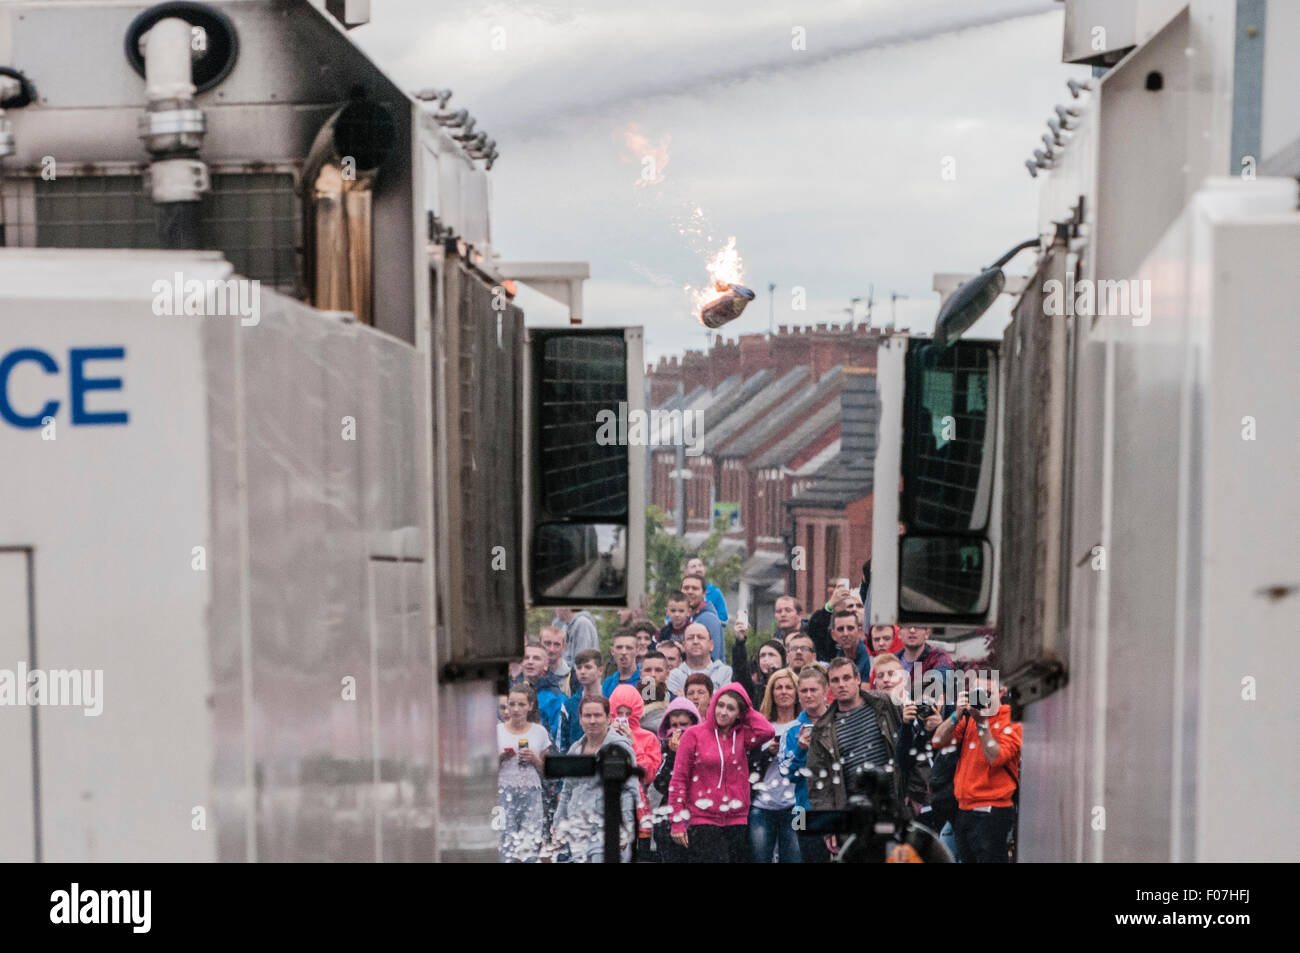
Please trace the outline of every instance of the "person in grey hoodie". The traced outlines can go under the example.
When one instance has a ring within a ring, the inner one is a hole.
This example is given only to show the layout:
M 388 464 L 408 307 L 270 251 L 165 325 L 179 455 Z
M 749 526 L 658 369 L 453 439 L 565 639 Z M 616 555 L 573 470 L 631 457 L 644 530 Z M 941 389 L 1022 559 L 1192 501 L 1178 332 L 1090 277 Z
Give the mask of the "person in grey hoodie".
M 681 665 L 669 673 L 666 685 L 669 692 L 675 696 L 684 694 L 686 680 L 691 674 L 700 673 L 707 674 L 715 686 L 726 684 L 734 678 L 731 667 L 719 660 L 711 660 L 709 655 L 712 642 L 707 628 L 702 623 L 690 623 L 686 628 L 682 646 L 684 661 Z
M 569 667 L 573 667 L 576 654 L 586 649 L 600 649 L 599 635 L 596 624 L 590 613 L 584 610 L 572 608 L 558 608 L 552 625 L 563 628 L 566 638 L 563 660 Z
M 557 850 L 567 841 L 573 862 L 604 862 L 604 792 L 602 779 L 598 775 L 566 778 L 552 824 L 553 837 L 552 849 Z M 635 755 L 631 738 L 611 725 L 609 701 L 601 695 L 586 695 L 580 704 L 580 719 L 584 735 L 568 749 L 567 755 L 593 755 L 610 746 L 621 746 L 635 765 Z M 623 784 L 621 800 L 622 828 L 620 837 L 621 862 L 629 862 L 634 832 L 635 816 L 639 793 L 639 781 L 634 774 Z

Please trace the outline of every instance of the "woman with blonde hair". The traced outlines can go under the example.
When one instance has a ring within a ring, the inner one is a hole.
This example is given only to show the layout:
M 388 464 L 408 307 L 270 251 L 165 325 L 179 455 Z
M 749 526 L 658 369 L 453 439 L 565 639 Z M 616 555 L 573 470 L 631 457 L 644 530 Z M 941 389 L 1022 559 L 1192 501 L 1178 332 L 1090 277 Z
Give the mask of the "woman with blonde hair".
M 772 741 L 750 752 L 751 777 L 759 778 L 753 784 L 748 826 L 753 862 L 772 863 L 775 854 L 781 863 L 797 863 L 801 861 L 797 837 L 791 823 L 790 812 L 795 803 L 794 779 L 781 772 L 781 746 L 789 729 L 797 723 L 800 710 L 798 699 L 798 678 L 791 668 L 780 668 L 768 675 L 760 709 L 761 713 L 771 722 L 776 733 Z

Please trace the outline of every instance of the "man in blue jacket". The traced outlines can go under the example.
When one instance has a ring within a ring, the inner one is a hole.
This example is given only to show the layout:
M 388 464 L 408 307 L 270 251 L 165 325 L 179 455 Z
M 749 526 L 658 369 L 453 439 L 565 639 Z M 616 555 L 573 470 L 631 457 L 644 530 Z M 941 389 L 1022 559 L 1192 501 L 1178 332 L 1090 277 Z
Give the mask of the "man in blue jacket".
M 819 665 L 810 664 L 802 669 L 798 683 L 798 696 L 802 710 L 796 724 L 788 730 L 780 748 L 779 763 L 786 776 L 794 779 L 796 807 L 806 813 L 810 808 L 806 776 L 801 772 L 806 769 L 808 750 L 813 724 L 825 714 L 828 707 L 827 697 L 828 683 L 825 672 Z M 822 835 L 810 834 L 799 825 L 797 829 L 802 860 L 806 863 L 825 863 L 830 861 L 830 854 Z
M 726 623 L 729 618 L 725 599 L 720 589 L 716 586 L 707 582 L 707 576 L 704 562 L 698 557 L 693 557 L 686 563 L 686 574 L 699 576 L 705 583 L 705 597 L 713 606 L 721 623 Z
M 619 685 L 627 684 L 639 690 L 641 677 L 640 667 L 636 660 L 636 638 L 631 629 L 624 629 L 615 634 L 611 646 L 611 654 L 615 670 L 602 681 L 601 692 L 607 699 Z
M 710 657 L 716 661 L 724 660 L 724 643 L 722 625 L 714 606 L 705 598 L 705 579 L 700 575 L 688 574 L 682 580 L 681 591 L 686 595 L 690 612 L 689 623 L 701 623 L 709 632 L 713 645 Z
M 583 736 L 580 719 L 580 707 L 583 696 L 600 694 L 603 670 L 602 659 L 599 649 L 587 649 L 579 653 L 575 658 L 574 675 L 578 684 L 574 693 L 563 702 L 560 719 L 560 728 L 555 741 L 561 752 L 567 752 L 570 746 Z

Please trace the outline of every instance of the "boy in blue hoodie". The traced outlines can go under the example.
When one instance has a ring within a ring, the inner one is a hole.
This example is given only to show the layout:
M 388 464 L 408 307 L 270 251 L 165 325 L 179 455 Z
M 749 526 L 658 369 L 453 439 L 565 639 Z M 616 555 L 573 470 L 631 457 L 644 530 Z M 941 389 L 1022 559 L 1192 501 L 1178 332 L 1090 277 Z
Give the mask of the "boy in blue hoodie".
M 828 683 L 825 672 L 819 665 L 809 665 L 801 670 L 798 685 L 798 697 L 802 709 L 797 724 L 787 731 L 779 752 L 780 765 L 785 775 L 794 779 L 796 805 L 803 813 L 811 809 L 808 796 L 806 766 L 812 725 L 827 712 L 828 704 Z M 830 854 L 822 836 L 799 829 L 798 833 L 801 855 L 804 863 L 825 863 L 830 861 Z
M 579 706 L 583 697 L 588 694 L 601 694 L 602 655 L 598 649 L 587 649 L 580 652 L 575 657 L 575 676 L 578 684 L 573 695 L 564 700 L 560 716 L 559 728 L 555 742 L 561 752 L 567 752 L 571 745 L 583 737 L 583 732 L 581 727 Z

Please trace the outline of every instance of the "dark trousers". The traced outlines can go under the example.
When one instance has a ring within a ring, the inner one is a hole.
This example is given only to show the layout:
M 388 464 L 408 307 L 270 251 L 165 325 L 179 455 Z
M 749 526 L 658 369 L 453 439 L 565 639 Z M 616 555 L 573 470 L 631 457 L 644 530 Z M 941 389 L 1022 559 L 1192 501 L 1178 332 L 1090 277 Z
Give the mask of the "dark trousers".
M 687 850 L 671 840 L 671 823 L 664 822 L 654 826 L 653 833 L 655 844 L 657 863 L 684 863 L 688 861 Z
M 803 863 L 830 863 L 831 855 L 825 843 L 824 835 L 799 832 L 798 837 L 801 858 Z
M 946 822 L 951 821 L 955 812 L 945 809 L 932 809 L 923 813 L 914 813 L 912 820 L 931 829 L 936 835 L 941 833 Z
M 726 863 L 739 864 L 748 862 L 750 854 L 748 828 L 744 825 L 726 826 L 726 827 L 707 824 L 697 824 L 688 826 L 688 863 Z
M 963 862 L 988 863 L 1008 863 L 1008 838 L 1015 819 L 1015 807 L 993 807 L 990 812 L 959 810 L 953 823 L 957 846 Z

